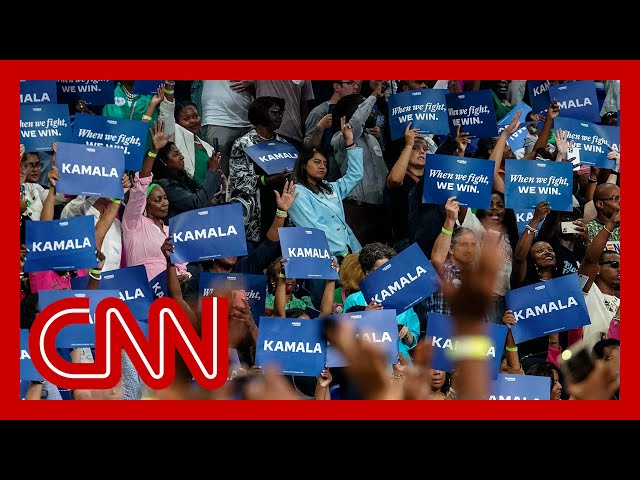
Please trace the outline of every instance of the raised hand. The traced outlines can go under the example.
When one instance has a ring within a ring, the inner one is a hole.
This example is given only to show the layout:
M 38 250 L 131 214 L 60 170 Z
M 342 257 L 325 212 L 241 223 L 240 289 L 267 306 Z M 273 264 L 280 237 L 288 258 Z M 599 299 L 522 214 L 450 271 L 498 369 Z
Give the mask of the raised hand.
M 560 113 L 560 108 L 557 103 L 557 101 L 554 97 L 553 101 L 547 110 L 547 118 L 555 119 Z
M 508 137 L 515 133 L 518 129 L 520 122 L 520 118 L 522 113 L 522 109 L 520 109 L 513 118 L 505 130 L 505 131 Z
M 456 145 L 456 155 L 460 156 L 464 156 L 465 151 L 467 146 L 471 141 L 468 137 L 469 133 L 460 131 L 461 127 L 458 125 L 457 129 L 455 141 Z
M 455 199 L 458 197 L 454 196 L 448 198 L 445 207 L 446 215 L 448 220 L 452 220 L 455 224 L 458 218 L 460 205 Z
M 419 129 L 418 128 L 412 129 L 410 129 L 412 122 L 409 122 L 405 128 L 404 134 L 405 146 L 406 147 L 412 147 L 414 146 L 415 138 L 419 133 Z
M 157 93 L 153 96 L 149 104 L 154 106 L 154 108 L 156 107 L 164 100 L 165 96 L 164 92 L 163 87 L 161 84 L 157 89 Z
M 370 303 L 365 307 L 365 311 L 376 310 L 382 310 L 383 308 L 381 303 L 378 303 L 374 300 L 376 299 L 372 299 Z
M 344 139 L 345 145 L 352 145 L 354 142 L 353 137 L 353 133 L 351 125 L 346 122 L 346 117 L 342 116 L 340 121 L 341 125 L 341 131 Z
M 51 186 L 55 187 L 56 185 L 56 181 L 60 179 L 60 173 L 56 165 L 56 158 L 55 153 L 52 159 L 52 166 L 49 172 L 48 173 L 48 179 Z M 53 145 L 56 146 L 55 142 Z
M 332 126 L 332 114 L 328 114 L 324 116 L 317 122 L 316 127 L 317 130 L 321 130 L 323 131 Z
M 125 194 L 131 189 L 133 185 L 131 180 L 128 174 L 124 173 L 122 179 L 122 186 Z
M 319 387 L 324 388 L 328 388 L 332 381 L 332 376 L 328 367 L 325 367 L 325 368 L 321 373 L 319 377 L 317 382 Z
M 161 250 L 167 261 L 170 262 L 170 253 L 174 252 L 174 247 L 170 240 L 170 237 L 167 237 L 164 241 L 161 247 Z
M 286 180 L 283 189 L 282 194 L 279 194 L 275 189 L 274 192 L 276 199 L 277 208 L 285 212 L 289 210 L 294 202 L 298 195 L 295 191 L 295 183 L 291 180 Z
M 611 146 L 607 145 L 607 147 L 611 150 L 607 155 L 607 159 L 615 159 L 615 163 L 618 168 L 615 170 L 619 170 L 620 162 L 620 154 L 617 150 L 612 148 Z
M 103 269 L 106 257 L 105 256 L 101 251 L 96 251 L 96 256 L 98 263 L 97 267 L 95 267 L 99 270 L 101 270 Z
M 517 322 L 514 315 L 512 310 L 507 310 L 503 316 L 502 320 L 504 324 L 509 325 L 515 325 Z
M 154 150 L 159 150 L 165 146 L 169 142 L 164 132 L 164 123 L 162 120 L 158 119 L 156 123 L 149 130 L 152 138 L 153 146 Z
M 551 208 L 548 201 L 542 201 L 536 206 L 534 214 L 534 218 L 538 220 L 538 223 L 545 219 L 548 214 L 550 213 L 551 209 Z

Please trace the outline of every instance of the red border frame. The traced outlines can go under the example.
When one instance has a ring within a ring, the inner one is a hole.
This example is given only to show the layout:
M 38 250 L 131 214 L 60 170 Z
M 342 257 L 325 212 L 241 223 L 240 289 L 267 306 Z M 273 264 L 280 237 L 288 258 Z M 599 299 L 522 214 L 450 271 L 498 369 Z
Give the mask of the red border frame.
M 190 401 L 186 404 L 177 401 L 113 402 L 27 402 L 18 400 L 19 358 L 17 354 L 19 306 L 18 295 L 10 294 L 5 304 L 6 312 L 0 330 L 6 348 L 0 349 L 0 365 L 4 366 L 4 381 L 0 383 L 0 417 L 8 419 L 322 419 L 640 419 L 640 410 L 634 407 L 638 400 L 638 387 L 632 372 L 637 371 L 640 357 L 632 354 L 631 348 L 624 350 L 622 367 L 623 389 L 622 400 L 615 402 L 509 402 L 475 401 L 429 403 L 409 401 L 400 410 L 396 402 L 374 401 L 305 402 L 279 401 L 234 401 L 218 402 Z M 189 60 L 185 61 L 131 60 L 64 60 L 24 61 L 2 61 L 2 87 L 10 101 L 0 121 L 11 140 L 19 138 L 18 122 L 19 116 L 19 79 L 115 78 L 120 77 L 145 79 L 164 71 L 177 78 L 265 78 L 278 79 L 301 78 L 326 79 L 337 70 L 352 78 L 400 77 L 441 78 L 545 78 L 556 76 L 589 79 L 596 77 L 620 79 L 623 86 L 640 84 L 638 70 L 640 61 L 570 60 L 326 60 Z M 8 268 L 1 280 L 6 292 L 16 291 L 18 228 L 9 226 L 5 232 L 9 247 Z M 628 113 L 622 131 L 622 143 L 630 143 L 634 133 L 633 112 L 640 112 L 640 98 L 630 89 L 622 98 L 622 112 Z M 631 291 L 632 283 L 637 281 L 631 273 L 638 265 L 638 256 L 631 253 L 626 256 L 622 273 L 626 291 Z M 629 316 L 624 333 L 625 338 L 637 338 L 638 326 L 630 317 L 632 309 L 624 307 Z M 624 214 L 633 223 L 625 225 L 625 231 L 630 239 L 637 229 L 629 209 Z M 18 178 L 18 163 L 9 161 L 8 178 Z M 18 141 L 9 148 L 9 158 L 18 157 Z M 18 196 L 11 196 L 10 212 L 18 209 Z

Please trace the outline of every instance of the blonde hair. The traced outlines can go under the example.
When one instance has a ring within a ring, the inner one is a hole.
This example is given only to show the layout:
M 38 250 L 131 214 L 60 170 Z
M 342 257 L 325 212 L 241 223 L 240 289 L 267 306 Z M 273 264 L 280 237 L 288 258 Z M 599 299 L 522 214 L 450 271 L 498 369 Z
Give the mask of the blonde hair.
M 340 267 L 339 277 L 343 288 L 349 294 L 359 291 L 359 283 L 364 279 L 365 275 L 359 262 L 359 253 L 354 253 L 346 255 Z

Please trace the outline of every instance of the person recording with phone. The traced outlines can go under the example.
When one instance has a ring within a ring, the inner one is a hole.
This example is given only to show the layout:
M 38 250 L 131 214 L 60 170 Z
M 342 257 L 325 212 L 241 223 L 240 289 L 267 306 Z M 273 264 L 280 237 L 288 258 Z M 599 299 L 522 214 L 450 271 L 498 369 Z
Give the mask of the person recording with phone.
M 558 270 L 561 275 L 569 274 L 577 272 L 581 261 L 584 256 L 587 247 L 590 243 L 586 225 L 583 220 L 581 212 L 578 208 L 574 208 L 572 212 L 567 212 L 551 211 L 547 216 L 540 230 L 538 239 L 547 242 L 553 249 L 556 255 L 556 263 Z

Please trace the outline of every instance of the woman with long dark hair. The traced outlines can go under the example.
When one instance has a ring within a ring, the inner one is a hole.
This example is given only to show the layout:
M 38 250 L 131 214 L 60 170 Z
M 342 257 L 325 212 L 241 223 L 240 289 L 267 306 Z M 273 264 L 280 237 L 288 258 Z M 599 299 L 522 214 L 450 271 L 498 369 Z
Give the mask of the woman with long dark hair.
M 289 211 L 289 215 L 295 226 L 319 228 L 324 231 L 332 254 L 339 258 L 339 263 L 350 252 L 357 252 L 361 251 L 361 245 L 346 221 L 344 209 L 342 201 L 363 177 L 362 150 L 354 145 L 352 128 L 347 123 L 343 116 L 340 123 L 348 160 L 348 167 L 344 176 L 335 182 L 328 182 L 324 181 L 327 171 L 327 157 L 321 147 L 304 147 L 297 160 L 292 173 L 292 179 L 296 184 L 297 199 Z

